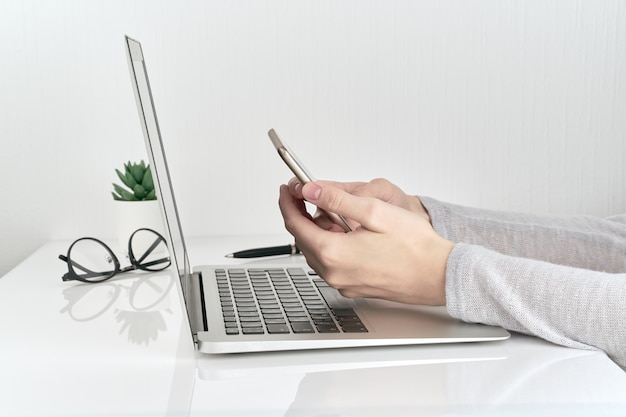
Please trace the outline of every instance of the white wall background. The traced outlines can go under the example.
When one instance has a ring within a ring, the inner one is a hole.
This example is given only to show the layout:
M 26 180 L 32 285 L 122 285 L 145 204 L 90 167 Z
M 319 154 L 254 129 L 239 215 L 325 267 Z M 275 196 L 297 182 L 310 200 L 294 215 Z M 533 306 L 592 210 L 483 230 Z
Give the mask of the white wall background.
M 115 235 L 110 191 L 115 169 L 125 161 L 146 158 L 123 47 L 123 34 L 129 34 L 143 43 L 184 227 L 189 236 L 284 232 L 276 203 L 279 184 L 291 177 L 272 149 L 265 131 L 274 126 L 320 178 L 366 180 L 383 175 L 414 193 L 470 205 L 522 211 L 603 215 L 626 211 L 626 3 L 616 0 L 462 0 L 255 1 L 3 0 L 0 4 L 0 171 L 2 179 L 0 214 L 0 276 L 49 239 L 72 239 L 85 235 L 111 237 Z

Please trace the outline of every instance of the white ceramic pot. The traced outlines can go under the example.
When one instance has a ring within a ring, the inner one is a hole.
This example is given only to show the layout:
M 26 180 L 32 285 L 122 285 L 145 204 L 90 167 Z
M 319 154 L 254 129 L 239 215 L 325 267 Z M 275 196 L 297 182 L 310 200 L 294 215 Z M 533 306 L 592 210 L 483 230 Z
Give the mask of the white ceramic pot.
M 128 260 L 128 244 L 130 237 L 137 229 L 144 228 L 153 229 L 165 237 L 164 228 L 164 224 L 159 205 L 159 201 L 155 200 L 147 201 L 114 201 L 117 230 L 119 242 L 119 253 L 123 255 L 124 259 Z

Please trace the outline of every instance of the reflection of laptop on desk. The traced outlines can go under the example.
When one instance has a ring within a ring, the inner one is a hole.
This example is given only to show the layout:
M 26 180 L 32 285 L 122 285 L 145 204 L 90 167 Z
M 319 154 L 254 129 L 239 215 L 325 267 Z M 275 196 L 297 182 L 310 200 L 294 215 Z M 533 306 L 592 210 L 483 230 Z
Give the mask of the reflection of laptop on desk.
M 310 270 L 305 263 L 295 264 L 286 260 L 285 265 L 256 263 L 236 266 L 210 266 L 190 267 L 152 97 L 140 42 L 125 37 L 132 80 L 158 197 L 160 201 L 173 265 L 178 271 L 193 336 L 200 352 L 217 353 L 287 350 L 364 346 L 403 345 L 501 340 L 510 337 L 507 331 L 496 327 L 463 323 L 450 317 L 444 308 L 410 306 L 386 301 L 344 298 Z

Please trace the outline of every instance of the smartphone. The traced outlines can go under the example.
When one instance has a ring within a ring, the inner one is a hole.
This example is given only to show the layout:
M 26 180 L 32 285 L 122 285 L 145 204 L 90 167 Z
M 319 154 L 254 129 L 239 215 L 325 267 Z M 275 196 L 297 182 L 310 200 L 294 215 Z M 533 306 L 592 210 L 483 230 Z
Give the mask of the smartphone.
M 269 137 L 281 158 L 303 185 L 316 180 L 315 179 L 298 159 L 294 153 L 284 144 L 272 128 L 268 132 Z M 345 219 L 338 214 L 326 212 L 326 213 L 332 221 L 343 228 L 345 232 L 353 231 Z

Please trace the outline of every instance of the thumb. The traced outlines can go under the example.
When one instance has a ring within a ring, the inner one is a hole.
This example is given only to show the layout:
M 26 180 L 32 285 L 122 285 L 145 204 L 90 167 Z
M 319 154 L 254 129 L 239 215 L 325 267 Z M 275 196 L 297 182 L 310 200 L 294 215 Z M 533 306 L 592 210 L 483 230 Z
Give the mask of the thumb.
M 302 189 L 303 198 L 319 208 L 328 212 L 333 213 L 352 219 L 371 231 L 382 232 L 384 229 L 390 213 L 385 212 L 390 209 L 393 210 L 394 206 L 387 205 L 378 199 L 366 197 L 358 197 L 344 191 L 337 187 L 326 183 L 312 182 L 304 185 Z
M 304 184 L 302 188 L 302 194 L 304 199 L 312 203 L 316 203 L 316 201 L 320 198 L 321 194 L 322 188 L 318 183 L 313 182 L 309 182 Z

